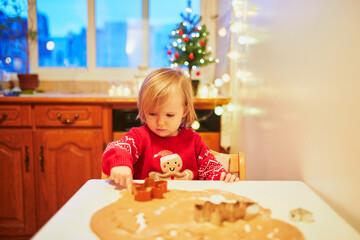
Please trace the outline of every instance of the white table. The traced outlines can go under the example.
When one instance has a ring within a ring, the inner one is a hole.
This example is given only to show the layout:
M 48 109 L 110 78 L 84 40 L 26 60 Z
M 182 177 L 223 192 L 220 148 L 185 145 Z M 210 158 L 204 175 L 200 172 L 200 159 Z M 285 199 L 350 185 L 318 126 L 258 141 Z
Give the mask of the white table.
M 168 188 L 187 190 L 218 189 L 233 192 L 239 195 L 246 196 L 264 207 L 272 210 L 272 218 L 280 219 L 293 225 L 299 228 L 304 235 L 306 239 L 318 240 L 323 239 L 329 240 L 333 239 L 360 240 L 360 235 L 306 185 L 302 182 L 294 181 L 245 181 L 234 183 L 225 183 L 217 181 L 168 181 Z M 85 239 L 90 240 L 99 238 L 90 230 L 90 220 L 93 214 L 100 209 L 115 201 L 120 197 L 119 188 L 109 180 L 89 180 L 44 226 L 33 238 L 35 240 L 46 239 Z M 313 223 L 295 222 L 289 219 L 289 211 L 300 207 L 312 212 L 315 221 Z

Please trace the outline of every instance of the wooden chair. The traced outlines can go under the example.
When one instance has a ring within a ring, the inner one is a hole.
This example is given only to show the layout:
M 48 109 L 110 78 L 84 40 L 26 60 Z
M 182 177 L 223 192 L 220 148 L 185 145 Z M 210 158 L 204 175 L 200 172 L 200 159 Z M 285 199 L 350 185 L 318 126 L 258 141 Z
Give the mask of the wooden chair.
M 241 181 L 246 180 L 245 156 L 244 153 L 240 152 L 236 154 L 225 154 L 221 153 L 211 150 L 211 152 L 220 163 L 222 163 L 226 170 L 229 172 L 237 175 Z M 102 172 L 102 179 L 108 179 L 109 177 Z
M 232 173 L 237 175 L 241 181 L 246 180 L 246 174 L 245 157 L 244 153 L 240 152 L 236 154 L 225 154 L 221 153 L 211 150 L 211 152 L 215 157 L 225 168 L 228 172 Z

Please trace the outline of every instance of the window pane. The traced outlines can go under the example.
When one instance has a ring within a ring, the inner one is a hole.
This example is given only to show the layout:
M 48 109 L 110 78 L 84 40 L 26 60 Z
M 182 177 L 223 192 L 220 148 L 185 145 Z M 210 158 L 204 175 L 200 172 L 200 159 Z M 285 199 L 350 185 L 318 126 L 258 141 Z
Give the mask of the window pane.
M 95 19 L 96 33 L 96 55 L 97 67 L 137 67 L 142 61 L 142 0 L 97 0 L 95 4 Z
M 87 67 L 86 50 L 87 13 L 87 0 L 63 0 L 59 1 L 37 0 L 37 12 L 38 34 L 39 60 L 39 67 Z
M 27 15 L 28 17 L 27 8 L 27 0 L 8 1 L 0 0 L 0 68 L 8 72 L 26 73 L 26 43 L 25 34 L 27 31 Z
M 185 13 L 187 6 L 188 0 L 150 0 L 149 6 L 150 30 L 150 67 L 154 68 L 161 67 L 167 67 L 170 65 L 167 54 L 167 46 L 171 41 L 169 37 L 171 33 L 182 20 L 180 13 Z M 192 13 L 200 16 L 200 0 L 192 0 L 191 5 Z

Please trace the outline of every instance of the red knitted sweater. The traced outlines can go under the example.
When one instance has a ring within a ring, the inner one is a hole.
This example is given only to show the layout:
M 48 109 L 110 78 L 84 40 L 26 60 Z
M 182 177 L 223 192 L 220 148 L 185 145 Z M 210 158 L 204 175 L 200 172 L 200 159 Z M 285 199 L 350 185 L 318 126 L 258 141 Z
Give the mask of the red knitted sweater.
M 123 137 L 116 141 L 109 143 L 102 156 L 102 169 L 105 174 L 110 175 L 110 170 L 116 166 L 128 166 L 133 170 L 133 179 L 143 179 L 150 177 L 157 179 L 161 179 L 206 180 L 219 180 L 221 172 L 227 173 L 221 163 L 217 161 L 198 133 L 190 129 L 181 129 L 177 136 L 169 137 L 160 137 L 152 132 L 147 125 L 137 128 L 133 128 Z

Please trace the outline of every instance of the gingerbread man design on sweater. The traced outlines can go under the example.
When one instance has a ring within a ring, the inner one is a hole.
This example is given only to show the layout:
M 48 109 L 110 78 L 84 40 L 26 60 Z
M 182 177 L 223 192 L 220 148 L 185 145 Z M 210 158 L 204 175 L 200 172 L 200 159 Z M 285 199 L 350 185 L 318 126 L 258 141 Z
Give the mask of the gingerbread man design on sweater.
M 153 171 L 149 173 L 149 177 L 158 180 L 192 180 L 193 178 L 193 173 L 192 171 L 187 169 L 181 172 L 182 167 L 183 163 L 181 158 L 178 154 L 174 154 L 170 151 L 164 150 L 153 156 L 155 157 L 155 158 L 160 156 L 160 161 L 162 172 L 162 173 L 157 172 Z

